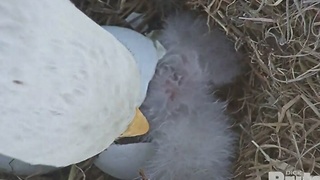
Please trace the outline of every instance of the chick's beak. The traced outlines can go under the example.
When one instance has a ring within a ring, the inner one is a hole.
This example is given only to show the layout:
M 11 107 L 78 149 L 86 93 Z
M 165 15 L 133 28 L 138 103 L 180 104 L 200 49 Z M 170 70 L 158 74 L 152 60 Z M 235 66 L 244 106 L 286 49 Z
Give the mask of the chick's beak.
M 128 127 L 128 129 L 118 138 L 131 137 L 142 135 L 147 133 L 149 129 L 149 124 L 147 120 L 140 110 L 137 108 L 136 107 L 136 112 L 134 117 L 132 121 Z

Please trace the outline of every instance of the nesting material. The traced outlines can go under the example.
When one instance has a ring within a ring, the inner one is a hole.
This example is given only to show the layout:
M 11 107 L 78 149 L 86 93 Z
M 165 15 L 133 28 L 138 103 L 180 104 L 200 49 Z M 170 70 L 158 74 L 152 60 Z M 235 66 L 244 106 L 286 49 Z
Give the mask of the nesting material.
M 214 22 L 219 26 L 234 40 L 236 49 L 242 49 L 246 54 L 246 63 L 249 68 L 248 72 L 237 85 L 233 86 L 230 91 L 239 91 L 244 93 L 239 97 L 228 96 L 237 109 L 235 116 L 242 117 L 238 123 L 242 126 L 243 130 L 239 144 L 240 147 L 238 161 L 234 164 L 234 179 L 267 179 L 267 173 L 272 170 L 283 170 L 287 167 L 299 169 L 310 172 L 315 175 L 320 174 L 319 153 L 319 122 L 320 116 L 318 103 L 320 99 L 319 74 L 319 52 L 318 48 L 319 10 L 319 2 L 314 0 L 280 0 L 276 1 L 218 0 L 189 0 L 185 3 L 190 9 L 207 14 L 208 22 Z
M 305 172 L 309 172 L 313 175 L 320 175 L 320 152 L 319 148 L 320 142 L 320 134 L 319 130 L 320 120 L 319 104 L 320 98 L 320 78 L 319 74 L 320 58 L 319 46 L 320 2 L 312 0 L 280 0 L 276 1 L 218 0 L 205 1 L 201 0 L 190 0 L 189 3 L 203 11 L 208 15 L 208 21 L 214 21 L 218 24 L 234 39 L 237 48 L 243 48 L 247 54 L 247 63 L 250 69 L 246 76 L 242 79 L 241 86 L 233 87 L 244 92 L 243 98 L 238 98 L 235 103 L 239 110 L 236 116 L 243 115 L 243 119 L 239 122 L 243 128 L 241 139 L 239 143 L 240 147 L 238 160 L 235 164 L 235 179 L 268 179 L 268 174 L 271 170 L 280 171 L 300 170 Z
M 242 49 L 246 54 L 246 63 L 249 67 L 248 72 L 237 85 L 233 86 L 230 91 L 243 92 L 242 96 L 234 98 L 233 93 L 228 97 L 233 105 L 239 110 L 234 112 L 240 124 L 243 128 L 239 143 L 240 148 L 238 159 L 234 166 L 234 179 L 238 180 L 247 179 L 251 180 L 256 179 L 268 180 L 267 173 L 272 170 L 281 170 L 294 167 L 310 172 L 314 175 L 320 174 L 319 153 L 318 146 L 320 142 L 319 125 L 320 114 L 318 103 L 320 99 L 319 72 L 320 56 L 318 46 L 319 15 L 320 7 L 318 0 L 257 0 L 253 1 L 243 0 L 187 0 L 186 5 L 191 9 L 207 15 L 209 22 L 215 22 L 220 27 L 234 40 L 236 49 Z M 128 26 L 125 18 L 133 11 L 140 12 L 148 18 L 139 27 L 151 22 L 155 7 L 150 5 L 149 1 L 143 0 L 72 0 L 77 1 L 76 5 L 99 24 L 104 24 Z M 87 178 L 110 180 L 110 178 L 92 167 L 88 165 L 77 171 L 77 177 L 71 180 Z
M 153 17 L 155 13 L 154 7 L 152 5 L 149 0 L 120 0 L 122 1 L 116 0 L 70 0 L 89 17 L 97 23 L 101 25 L 113 25 L 125 27 L 132 27 L 132 23 L 136 22 L 143 18 L 143 21 L 138 23 L 140 24 L 134 27 L 136 31 L 141 32 Z M 142 14 L 134 18 L 129 20 L 127 19 L 133 12 L 138 13 Z

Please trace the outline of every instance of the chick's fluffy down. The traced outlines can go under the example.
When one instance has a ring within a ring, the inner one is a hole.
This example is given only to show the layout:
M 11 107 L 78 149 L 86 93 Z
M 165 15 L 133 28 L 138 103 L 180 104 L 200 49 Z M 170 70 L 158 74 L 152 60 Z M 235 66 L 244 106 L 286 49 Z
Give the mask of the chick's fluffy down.
M 205 71 L 209 76 L 205 77 L 211 79 L 204 79 L 211 81 L 217 87 L 232 82 L 233 78 L 240 74 L 240 68 L 238 60 L 240 59 L 240 55 L 235 52 L 232 41 L 228 40 L 226 35 L 217 28 L 213 28 L 209 33 L 205 18 L 195 18 L 191 13 L 178 13 L 168 17 L 163 35 L 160 37 L 160 41 L 169 52 L 176 55 L 185 56 L 192 60 L 193 56 L 189 57 L 187 52 L 194 51 L 197 56 L 196 60 L 200 65 L 203 71 Z
M 179 113 L 167 115 L 165 120 L 157 130 L 152 132 L 152 142 L 156 149 L 155 155 L 148 161 L 146 168 L 146 173 L 151 180 L 176 180 L 185 179 L 183 180 L 212 179 L 216 180 L 225 179 L 229 179 L 230 173 L 229 171 L 231 162 L 230 159 L 233 155 L 234 151 L 234 147 L 235 134 L 230 130 L 227 121 L 230 119 L 222 113 L 224 104 L 219 102 L 204 102 L 191 108 L 185 105 L 181 105 Z
M 225 114 L 226 103 L 218 100 L 209 90 L 231 82 L 240 72 L 240 67 L 238 64 L 238 57 L 231 44 L 223 33 L 216 29 L 208 33 L 205 21 L 195 18 L 191 15 L 182 13 L 173 15 L 167 19 L 163 35 L 160 39 L 164 46 L 167 50 L 167 54 L 161 59 L 157 66 L 156 72 L 149 85 L 147 97 L 142 105 L 141 110 L 150 122 L 151 129 L 148 135 L 156 149 L 155 155 L 148 161 L 144 171 L 151 180 L 195 180 L 199 179 L 204 180 L 216 180 L 229 179 L 231 175 L 230 170 L 231 160 L 235 151 L 235 142 L 238 136 L 230 129 L 231 123 L 230 117 Z

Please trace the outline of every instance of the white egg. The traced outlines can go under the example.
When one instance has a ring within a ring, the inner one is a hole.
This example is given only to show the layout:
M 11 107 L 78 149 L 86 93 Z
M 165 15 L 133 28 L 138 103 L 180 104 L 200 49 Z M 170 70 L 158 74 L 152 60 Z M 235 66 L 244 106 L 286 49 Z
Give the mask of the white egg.
M 38 165 L 32 165 L 19 160 L 8 157 L 0 154 L 0 171 L 3 172 L 9 173 L 22 176 L 36 175 L 40 174 L 44 174 L 55 170 L 58 169 L 58 168 L 50 166 Z
M 101 153 L 95 161 L 94 164 L 100 169 L 104 172 L 117 178 L 125 180 L 131 180 L 139 177 L 139 171 L 143 166 L 146 161 L 153 155 L 154 151 L 153 145 L 150 143 L 135 143 L 133 144 L 117 145 L 115 144 L 111 145 L 108 149 Z

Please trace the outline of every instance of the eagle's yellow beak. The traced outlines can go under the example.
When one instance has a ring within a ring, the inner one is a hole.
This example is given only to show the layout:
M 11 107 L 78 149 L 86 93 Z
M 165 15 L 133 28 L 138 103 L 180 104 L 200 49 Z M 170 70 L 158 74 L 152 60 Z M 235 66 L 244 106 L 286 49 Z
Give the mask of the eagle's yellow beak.
M 128 129 L 118 138 L 128 137 L 132 137 L 142 135 L 147 133 L 149 129 L 149 124 L 147 120 L 140 110 L 137 107 L 135 115 L 132 121 L 128 127 Z

